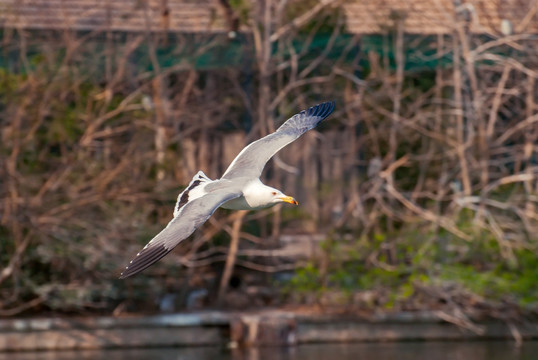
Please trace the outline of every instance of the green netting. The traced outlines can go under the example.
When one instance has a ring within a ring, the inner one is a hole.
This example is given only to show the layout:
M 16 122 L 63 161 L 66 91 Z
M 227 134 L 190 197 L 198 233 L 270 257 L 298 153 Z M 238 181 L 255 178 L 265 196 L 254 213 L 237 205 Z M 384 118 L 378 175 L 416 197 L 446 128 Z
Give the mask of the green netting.
M 159 66 L 164 69 L 181 64 L 200 70 L 214 70 L 231 67 L 240 68 L 251 67 L 255 62 L 253 42 L 249 35 L 241 34 L 233 39 L 229 39 L 226 34 L 190 35 L 183 34 L 179 36 L 169 34 L 165 42 L 161 39 L 150 47 L 147 40 L 141 43 L 131 55 L 128 61 L 140 70 L 153 71 L 154 66 L 149 55 L 152 47 L 154 48 Z M 359 65 L 364 69 L 369 68 L 368 52 L 376 52 L 380 59 L 387 55 L 389 67 L 395 68 L 394 40 L 392 35 L 363 35 L 357 43 L 357 47 L 347 50 L 345 58 L 341 59 L 343 53 L 353 39 L 352 34 L 342 34 L 336 38 L 326 60 L 343 60 L 351 63 L 359 55 Z M 417 36 L 409 35 L 404 38 L 405 71 L 421 71 L 435 68 L 440 65 L 444 67 L 450 66 L 452 62 L 452 53 L 438 56 L 436 46 L 436 36 Z M 86 41 L 81 50 L 80 60 L 87 53 L 87 61 L 91 61 L 94 67 L 98 67 L 104 71 L 105 67 L 105 51 L 108 46 L 121 51 L 122 45 L 127 42 L 128 34 L 114 34 L 114 40 L 108 42 L 103 35 L 95 36 Z M 306 65 L 320 54 L 329 45 L 331 34 L 320 34 L 311 39 L 304 35 L 298 35 L 292 42 L 294 52 L 303 54 L 300 65 Z M 0 67 L 24 72 L 20 65 L 20 49 L 17 45 L 17 36 L 11 36 L 11 45 L 4 48 L 0 55 Z M 63 51 L 55 38 L 41 36 L 40 40 L 34 37 L 27 49 L 28 58 L 36 60 L 29 65 L 36 65 L 41 58 L 48 42 L 53 42 L 55 50 Z M 273 52 L 281 51 L 279 55 L 285 59 L 292 53 L 287 47 L 274 45 Z M 116 57 L 121 56 L 119 52 Z

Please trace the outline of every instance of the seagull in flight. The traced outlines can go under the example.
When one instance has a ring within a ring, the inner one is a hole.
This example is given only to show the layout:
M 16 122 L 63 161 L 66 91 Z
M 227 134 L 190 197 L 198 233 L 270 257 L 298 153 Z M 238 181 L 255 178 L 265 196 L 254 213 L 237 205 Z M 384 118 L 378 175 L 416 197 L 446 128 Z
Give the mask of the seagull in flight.
M 259 179 L 267 161 L 285 146 L 299 138 L 303 134 L 316 126 L 333 112 L 335 103 L 331 101 L 316 105 L 295 115 L 282 124 L 275 132 L 251 143 L 242 150 L 229 166 L 220 179 L 212 180 L 201 171 L 196 174 L 184 191 L 179 194 L 174 210 L 173 218 L 164 229 L 153 238 L 133 259 L 121 274 L 120 278 L 126 278 L 139 273 L 165 256 L 183 240 L 190 236 L 197 228 L 207 221 L 212 214 L 220 207 L 227 209 L 242 210 L 254 210 L 267 208 L 279 203 L 299 204 L 294 198 L 286 195 L 279 190 L 263 184 Z

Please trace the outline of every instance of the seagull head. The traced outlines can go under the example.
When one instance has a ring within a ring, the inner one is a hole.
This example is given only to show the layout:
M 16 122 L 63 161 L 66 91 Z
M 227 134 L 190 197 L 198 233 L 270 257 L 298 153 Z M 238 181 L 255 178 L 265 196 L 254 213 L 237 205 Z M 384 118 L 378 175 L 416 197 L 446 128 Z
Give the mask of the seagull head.
M 272 200 L 271 203 L 274 204 L 282 203 L 283 202 L 298 205 L 298 203 L 293 197 L 286 195 L 279 190 L 273 188 L 269 188 L 270 194 Z
M 298 202 L 292 197 L 286 195 L 279 190 L 264 184 L 257 179 L 246 186 L 243 192 L 243 198 L 244 196 L 243 204 L 245 201 L 247 205 L 246 209 L 258 209 L 267 208 L 283 202 L 298 205 Z M 243 209 L 240 204 L 239 207 L 232 207 L 232 209 Z

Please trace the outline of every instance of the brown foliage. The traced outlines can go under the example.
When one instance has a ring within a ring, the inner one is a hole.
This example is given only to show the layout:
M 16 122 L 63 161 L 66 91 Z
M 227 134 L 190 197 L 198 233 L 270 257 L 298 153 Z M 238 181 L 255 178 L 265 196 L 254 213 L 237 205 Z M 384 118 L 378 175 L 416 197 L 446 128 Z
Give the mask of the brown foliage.
M 299 232 L 352 232 L 354 240 L 410 227 L 425 235 L 425 244 L 445 232 L 470 242 L 481 230 L 495 237 L 503 258 L 515 261 L 514 249 L 535 249 L 538 213 L 536 82 L 538 59 L 534 41 L 526 33 L 493 39 L 468 34 L 463 23 L 454 22 L 453 34 L 433 37 L 406 37 L 403 22 L 397 20 L 391 33 L 380 37 L 385 50 L 393 49 L 395 54 L 357 51 L 362 37 L 349 35 L 342 41 L 345 30 L 343 13 L 329 1 L 314 7 L 291 22 L 281 23 L 288 16 L 267 5 L 252 11 L 249 33 L 234 41 L 222 36 L 177 34 L 160 46 L 159 34 L 63 33 L 38 34 L 19 31 L 7 39 L 4 54 L 16 57 L 0 73 L 1 136 L 0 155 L 0 315 L 11 315 L 40 305 L 50 309 L 108 308 L 136 295 L 114 280 L 127 260 L 170 219 L 176 195 L 199 168 L 215 179 L 245 144 L 274 130 L 285 118 L 320 101 L 336 99 L 337 111 L 318 133 L 312 131 L 280 153 L 268 167 L 268 183 L 296 196 L 301 204 L 300 213 L 283 212 L 278 208 L 244 216 L 245 230 L 238 231 L 241 219 L 221 212 L 194 239 L 188 250 L 169 257 L 168 262 L 210 270 L 211 263 L 225 261 L 227 248 L 212 238 L 222 230 L 245 242 L 235 249 L 238 262 L 228 259 L 227 277 L 234 265 L 265 271 L 291 269 L 299 264 L 267 256 L 277 242 L 261 243 L 268 238 L 277 239 L 282 227 Z M 240 45 L 240 63 L 228 67 L 206 68 L 196 65 L 199 59 Z M 424 45 L 430 54 L 412 53 L 437 62 L 434 70 L 405 70 L 411 49 Z M 164 67 L 158 56 L 172 42 L 172 51 L 184 60 Z M 324 34 L 322 49 L 315 46 L 323 22 L 331 22 L 331 32 Z M 162 283 L 153 290 L 157 298 L 171 286 Z M 396 242 L 387 242 L 389 253 Z

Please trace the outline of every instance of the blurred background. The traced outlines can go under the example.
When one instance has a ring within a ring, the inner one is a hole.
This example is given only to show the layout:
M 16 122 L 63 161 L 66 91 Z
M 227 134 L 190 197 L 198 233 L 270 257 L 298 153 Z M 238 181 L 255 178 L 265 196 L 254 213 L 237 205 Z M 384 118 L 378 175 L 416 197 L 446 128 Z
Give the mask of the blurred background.
M 366 311 L 437 310 L 445 319 L 473 329 L 466 315 L 491 317 L 511 321 L 538 309 L 538 111 L 538 0 L 344 0 L 195 0 L 0 0 L 0 316 L 38 314 L 153 313 L 205 308 L 296 307 Z M 199 169 L 217 179 L 244 145 L 273 131 L 290 116 L 317 103 L 335 99 L 336 109 L 329 119 L 280 152 L 266 167 L 263 181 L 295 197 L 300 204 L 241 214 L 220 209 L 201 229 L 160 262 L 130 280 L 117 280 L 124 266 L 171 219 L 176 198 Z

